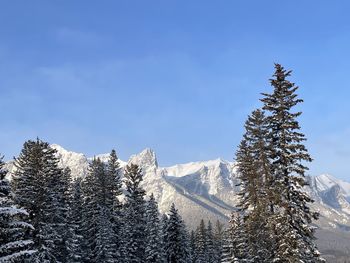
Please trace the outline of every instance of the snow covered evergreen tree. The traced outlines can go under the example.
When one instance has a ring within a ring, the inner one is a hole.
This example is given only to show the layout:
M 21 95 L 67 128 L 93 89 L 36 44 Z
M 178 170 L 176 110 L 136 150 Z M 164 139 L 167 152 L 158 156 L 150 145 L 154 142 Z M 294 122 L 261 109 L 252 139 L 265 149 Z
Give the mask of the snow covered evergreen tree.
M 114 241 L 114 237 L 113 226 L 111 220 L 111 211 L 107 207 L 99 206 L 98 217 L 98 221 L 96 234 L 96 238 L 95 243 L 96 241 L 95 251 L 93 251 L 94 257 L 94 262 L 102 262 L 109 263 L 118 262 L 116 255 L 116 250 Z
M 124 175 L 124 181 L 126 188 L 126 201 L 124 205 L 124 217 L 123 230 L 124 246 L 125 246 L 123 250 L 125 254 L 123 256 L 125 262 L 130 263 L 128 262 L 138 263 L 145 262 L 145 227 L 146 223 L 145 218 L 145 199 L 144 201 L 145 192 L 140 185 L 142 181 L 142 171 L 139 166 L 134 164 L 130 164 L 125 168 Z
M 196 251 L 195 249 L 196 255 L 196 262 L 200 263 L 204 263 L 209 262 L 208 256 L 207 245 L 207 234 L 205 224 L 203 218 L 200 222 L 200 223 L 196 230 L 195 234 L 196 246 Z
M 223 235 L 222 246 L 222 251 L 220 261 L 222 263 L 235 263 L 237 259 L 235 258 L 234 251 L 234 241 L 233 243 L 234 238 L 234 234 L 235 234 L 232 222 L 232 218 L 231 218 L 226 229 L 225 230 Z
M 181 218 L 173 203 L 170 209 L 169 216 L 167 223 L 166 238 L 164 248 L 168 263 L 185 263 L 190 262 L 189 239 L 184 223 Z
M 68 218 L 69 220 L 69 213 L 71 193 L 71 170 L 67 167 L 59 172 L 52 180 L 50 191 L 54 193 L 54 197 L 58 206 L 55 208 L 57 209 L 53 219 L 57 233 L 58 238 L 56 241 L 56 257 L 58 261 L 62 262 L 66 262 L 68 254 L 67 246 L 67 241 L 69 234 L 67 226 L 69 225 Z
M 68 214 L 68 223 L 67 227 L 69 228 L 68 235 L 66 243 L 67 249 L 67 262 L 74 263 L 78 263 L 83 262 L 83 255 L 84 243 L 82 231 L 83 231 L 82 213 L 83 209 L 83 205 L 81 185 L 81 178 L 78 178 L 73 181 L 72 186 L 70 192 L 69 209 Z
M 146 210 L 146 238 L 145 243 L 146 241 L 145 256 L 145 262 L 152 263 L 157 263 L 164 262 L 164 254 L 162 248 L 163 248 L 163 244 L 162 240 L 159 215 L 158 206 L 152 193 L 147 203 Z
M 304 175 L 307 170 L 306 163 L 312 160 L 304 145 L 305 137 L 301 132 L 297 117 L 301 115 L 301 112 L 293 112 L 293 108 L 303 101 L 297 97 L 296 91 L 298 87 L 287 79 L 290 75 L 292 71 L 286 71 L 280 64 L 275 64 L 275 69 L 274 78 L 270 80 L 274 89 L 272 94 L 268 94 L 264 93 L 261 100 L 264 104 L 263 109 L 268 112 L 267 121 L 269 132 L 268 136 L 271 143 L 269 157 L 272 163 L 272 173 L 273 179 L 269 188 L 269 199 L 273 201 L 274 205 L 275 213 L 273 225 L 275 225 L 274 232 L 275 252 L 273 256 L 270 260 L 274 262 L 318 262 L 322 260 L 314 242 L 314 227 L 311 226 L 312 220 L 318 219 L 318 213 L 311 211 L 308 204 L 313 201 L 301 188 L 307 184 Z
M 84 243 L 83 258 L 83 262 L 93 262 L 93 253 L 95 250 L 96 244 L 95 242 L 97 233 L 98 225 L 98 218 L 99 214 L 97 192 L 98 190 L 97 177 L 95 174 L 99 167 L 103 164 L 95 158 L 91 163 L 87 175 L 83 179 L 81 183 L 81 188 L 83 196 L 82 217 L 82 231 Z
M 31 233 L 33 229 L 33 226 L 27 222 L 28 213 L 24 209 L 20 209 L 14 205 L 10 184 L 5 177 L 7 172 L 4 167 L 3 157 L 0 157 L 0 262 L 18 263 L 23 262 L 29 262 L 28 259 L 32 257 L 37 251 L 31 248 L 33 247 L 33 242 L 31 238 Z
M 249 262 L 250 258 L 249 251 L 250 253 L 250 244 L 247 236 L 247 232 L 246 225 L 244 224 L 242 215 L 241 215 L 237 213 L 233 213 L 230 223 L 233 231 L 234 231 L 233 236 L 233 247 L 235 259 L 239 262 Z M 257 261 L 253 261 L 251 262 L 255 262 Z
M 89 171 L 82 183 L 82 187 L 84 199 L 83 214 L 83 232 L 85 242 L 84 261 L 89 262 L 117 262 L 118 258 L 117 249 L 114 238 L 113 213 L 115 193 L 116 192 L 111 177 L 111 173 L 107 172 L 105 164 L 98 158 L 94 158 L 90 166 Z
M 268 131 L 264 114 L 261 110 L 255 110 L 248 118 L 245 124 L 245 133 L 238 150 L 236 156 L 241 189 L 239 194 L 240 198 L 240 202 L 238 206 L 240 210 L 244 214 L 244 218 L 243 222 L 244 226 L 250 246 L 249 259 L 255 262 L 261 262 L 268 261 L 270 257 L 271 245 L 269 236 L 271 232 L 269 228 L 268 219 L 273 212 L 273 199 L 269 200 L 272 195 L 268 195 L 269 191 L 269 187 L 272 182 L 271 173 L 271 166 L 270 161 L 267 156 L 269 152 Z
M 241 189 L 240 194 L 241 200 L 239 206 L 241 210 L 245 211 L 249 208 L 263 211 L 267 210 L 268 203 L 267 188 L 271 178 L 271 165 L 267 155 L 270 153 L 270 144 L 268 140 L 268 130 L 266 120 L 263 111 L 259 110 L 252 111 L 252 113 L 248 118 L 245 124 L 245 133 L 238 150 L 236 156 L 238 167 L 238 173 L 241 184 L 240 183 Z
M 107 206 L 112 208 L 112 218 L 111 218 L 113 229 L 114 234 L 113 241 L 115 243 L 116 251 L 115 257 L 118 258 L 122 255 L 121 249 L 123 246 L 122 241 L 123 243 L 122 236 L 122 205 L 118 198 L 118 197 L 122 195 L 122 188 L 121 169 L 119 164 L 117 155 L 115 150 L 113 149 L 110 154 L 107 165 L 106 169 L 107 175 L 107 182 L 108 180 L 107 186 L 110 193 L 111 198 L 110 202 Z
M 25 208 L 29 214 L 29 221 L 34 225 L 33 238 L 37 252 L 31 262 L 55 262 L 63 257 L 60 250 L 62 242 L 62 224 L 64 220 L 66 206 L 62 203 L 63 197 L 60 188 L 64 183 L 63 169 L 58 168 L 58 160 L 56 156 L 56 150 L 52 149 L 47 142 L 37 139 L 36 141 L 30 141 L 25 142 L 19 157 L 15 159 L 16 170 L 13 177 L 13 181 L 15 193 L 15 202 L 21 207 Z
M 167 230 L 169 219 L 167 215 L 163 213 L 160 219 L 160 235 L 162 244 L 163 260 L 163 261 L 167 262 L 166 259 L 166 251 L 165 249 L 166 243 L 168 239 L 168 235 Z
M 218 219 L 215 224 L 214 233 L 214 239 L 215 257 L 214 262 L 220 263 L 221 262 L 222 254 L 223 241 L 224 231 L 224 226 Z
M 197 259 L 196 254 L 196 241 L 195 232 L 192 230 L 190 234 L 190 262 L 195 263 Z
M 120 206 L 117 196 L 121 194 L 121 189 L 119 173 L 119 164 L 117 161 L 116 151 L 112 150 L 107 165 L 103 163 L 98 159 L 96 160 L 97 164 L 95 171 L 94 169 L 96 180 L 97 203 L 98 217 L 98 228 L 96 234 L 96 245 L 94 253 L 96 262 L 117 262 L 118 255 L 117 252 L 117 242 L 115 233 L 114 232 L 117 228 L 117 219 L 116 213 Z
M 120 199 L 116 198 L 122 194 L 122 185 L 120 169 L 117 154 L 116 156 L 116 151 L 113 149 L 110 154 L 106 167 L 106 172 L 105 172 L 103 180 L 104 180 L 104 185 L 102 186 L 105 190 L 105 206 L 112 211 L 116 211 L 119 212 L 121 205 L 119 200 Z
M 211 222 L 209 220 L 207 228 L 204 221 L 202 218 L 199 225 L 196 230 L 191 236 L 191 249 L 193 257 L 192 258 L 192 262 L 201 263 L 205 262 L 208 263 L 220 262 L 217 249 L 221 249 L 215 244 L 215 240 Z
M 217 255 L 216 249 L 215 242 L 212 225 L 211 221 L 208 221 L 208 225 L 206 231 L 206 242 L 208 263 L 212 263 L 216 262 L 216 253 Z
M 244 226 L 242 222 L 241 216 L 236 212 L 232 212 L 227 228 L 224 235 L 223 247 L 223 251 L 221 261 L 223 263 L 236 263 L 249 262 L 248 247 L 248 242 L 245 231 Z

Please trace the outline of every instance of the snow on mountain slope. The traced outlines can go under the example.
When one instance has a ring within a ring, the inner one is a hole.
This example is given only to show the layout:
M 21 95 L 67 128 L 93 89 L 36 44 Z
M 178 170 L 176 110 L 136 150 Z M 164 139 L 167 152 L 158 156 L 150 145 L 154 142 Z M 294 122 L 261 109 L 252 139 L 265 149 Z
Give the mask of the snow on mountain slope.
M 129 160 L 128 163 L 132 163 L 137 164 L 145 171 L 150 169 L 154 169 L 158 168 L 158 163 L 155 152 L 152 150 L 148 148 L 139 153 L 139 154 L 132 155 Z
M 144 173 L 144 180 L 142 185 L 149 194 L 153 193 L 158 201 L 161 212 L 167 212 L 173 201 L 182 214 L 185 219 L 202 216 L 214 220 L 218 218 L 222 220 L 227 220 L 228 210 L 233 209 L 236 197 L 233 193 L 231 185 L 233 184 L 229 175 L 232 169 L 232 164 L 220 160 L 216 160 L 205 162 L 199 162 L 190 164 L 178 165 L 179 169 L 175 167 L 159 167 L 155 153 L 150 149 L 146 149 L 139 154 L 131 156 L 128 162 L 138 164 L 142 169 Z M 226 197 L 224 202 L 221 198 Z M 198 223 L 194 220 L 193 225 Z
M 59 165 L 62 167 L 69 167 L 71 170 L 72 176 L 73 178 L 78 177 L 87 173 L 88 169 L 88 161 L 84 154 L 80 153 L 76 153 L 71 151 L 68 151 L 59 145 L 55 144 L 49 145 L 57 151 L 57 156 L 60 160 Z
M 107 154 L 99 154 L 93 157 L 90 157 L 86 159 L 90 162 L 95 158 L 99 158 L 102 162 L 107 163 L 110 157 L 110 153 L 105 153 Z M 118 159 L 118 164 L 119 162 L 120 167 L 123 167 L 127 165 L 127 162 L 121 161 L 123 160 Z
M 143 186 L 148 194 L 153 193 L 158 201 L 161 212 L 166 212 L 174 201 L 186 221 L 190 224 L 197 225 L 196 219 L 203 217 L 213 220 L 219 219 L 225 221 L 231 210 L 235 209 L 238 200 L 237 195 L 239 189 L 237 185 L 239 182 L 236 175 L 236 168 L 234 163 L 220 159 L 180 164 L 168 167 L 159 167 L 156 155 L 151 149 L 145 149 L 140 153 L 131 156 L 127 162 L 119 160 L 122 167 L 129 163 L 134 163 L 140 165 L 144 173 L 144 177 Z M 350 190 L 350 183 L 345 182 L 328 175 L 321 175 L 314 177 L 307 177 L 310 185 L 306 189 L 315 200 L 315 203 L 311 206 L 316 210 L 321 212 L 321 218 L 318 223 L 322 228 L 329 229 L 344 229 L 350 226 L 350 206 L 349 202 Z M 87 173 L 88 164 L 93 158 L 87 158 L 82 154 L 71 152 L 66 150 L 58 145 L 52 145 L 58 152 L 61 166 L 69 166 L 72 170 L 72 177 L 83 176 Z M 108 159 L 109 154 L 103 154 L 95 156 L 106 162 Z
M 326 174 L 323 174 L 315 177 L 316 181 L 316 185 L 318 190 L 320 191 L 324 191 L 327 190 L 336 185 L 338 185 L 340 190 L 341 194 L 348 198 L 350 198 L 350 183 L 340 180 L 330 175 Z

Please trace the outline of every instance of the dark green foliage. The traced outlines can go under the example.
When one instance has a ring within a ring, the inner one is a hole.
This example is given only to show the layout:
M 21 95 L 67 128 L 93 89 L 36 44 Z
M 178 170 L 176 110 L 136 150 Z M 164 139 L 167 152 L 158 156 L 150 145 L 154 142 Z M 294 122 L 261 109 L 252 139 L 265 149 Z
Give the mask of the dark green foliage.
M 140 167 L 134 164 L 130 164 L 125 168 L 124 177 L 126 189 L 126 201 L 124 207 L 124 217 L 123 229 L 124 245 L 125 247 L 123 256 L 126 262 L 133 262 L 138 263 L 145 262 L 145 222 L 145 199 L 144 201 L 145 192 L 140 185 L 142 181 L 142 171 Z
M 117 155 L 115 150 L 113 149 L 110 154 L 106 169 L 107 175 L 107 187 L 111 197 L 110 204 L 107 206 L 111 205 L 112 209 L 111 213 L 112 213 L 111 221 L 112 223 L 114 235 L 113 239 L 117 250 L 116 251 L 115 257 L 119 258 L 121 254 L 121 248 L 123 247 L 122 232 L 122 205 L 118 198 L 118 197 L 122 195 L 122 188 L 121 169 L 119 164 Z
M 205 225 L 204 220 L 202 219 L 199 226 L 197 228 L 195 234 L 195 238 L 196 242 L 195 243 L 196 247 L 195 251 L 196 255 L 196 262 L 201 263 L 203 263 L 208 262 L 209 258 L 208 260 L 207 240 L 207 233 Z
M 57 222 L 57 230 L 59 238 L 56 242 L 56 249 L 58 252 L 56 258 L 61 262 L 67 261 L 68 252 L 66 244 L 69 236 L 69 232 L 67 228 L 69 224 L 69 215 L 71 192 L 71 172 L 70 168 L 65 168 L 64 170 L 57 174 L 53 181 L 51 191 L 56 192 L 56 201 L 59 212 L 59 214 L 54 217 L 53 222 Z
M 196 254 L 196 240 L 195 233 L 192 229 L 190 236 L 190 253 L 191 259 L 190 259 L 192 263 L 195 263 L 197 259 Z
M 271 166 L 270 160 L 267 157 L 270 151 L 269 147 L 270 145 L 268 138 L 268 130 L 265 116 L 261 110 L 254 110 L 245 123 L 245 133 L 236 155 L 238 167 L 238 174 L 241 181 L 240 201 L 239 206 L 240 211 L 244 212 L 244 218 L 243 222 L 249 244 L 249 260 L 256 262 L 263 262 L 271 257 L 271 242 L 269 242 L 269 237 L 270 231 L 268 221 L 274 210 L 274 195 L 270 195 L 270 187 L 272 183 Z
M 223 243 L 224 243 L 222 258 L 222 262 L 229 262 L 234 263 L 249 262 L 250 257 L 249 252 L 249 245 L 247 236 L 247 232 L 243 223 L 243 220 L 240 214 L 233 212 L 232 214 L 226 230 L 224 239 Z M 253 262 L 255 261 L 250 261 Z
M 114 226 L 115 218 L 113 215 L 115 209 L 116 199 L 116 184 L 112 181 L 115 180 L 114 174 L 109 171 L 107 171 L 106 166 L 99 158 L 95 158 L 92 162 L 90 166 L 89 172 L 82 183 L 83 197 L 83 234 L 85 242 L 85 249 L 83 257 L 85 262 L 116 262 L 117 253 L 117 249 L 115 241 Z
M 237 151 L 236 158 L 238 166 L 238 173 L 241 183 L 241 193 L 240 191 L 241 200 L 239 206 L 241 210 L 247 210 L 248 207 L 264 211 L 269 204 L 269 198 L 267 194 L 270 181 L 271 181 L 271 167 L 270 160 L 267 158 L 270 151 L 270 143 L 268 139 L 268 130 L 265 116 L 261 110 L 254 110 L 245 123 L 245 133 Z
M 122 193 L 122 187 L 121 174 L 117 155 L 115 150 L 112 150 L 110 154 L 106 168 L 106 174 L 105 179 L 106 181 L 104 186 L 106 189 L 106 206 L 109 207 L 113 208 L 114 212 L 118 213 L 120 211 L 121 205 L 117 197 L 121 195 Z
M 266 117 L 269 131 L 268 137 L 271 144 L 268 156 L 272 164 L 272 178 L 269 194 L 275 205 L 278 210 L 274 217 L 276 221 L 274 230 L 275 234 L 275 254 L 273 259 L 277 262 L 289 262 L 299 260 L 306 262 L 315 262 L 322 261 L 314 243 L 314 228 L 310 225 L 314 219 L 318 219 L 318 213 L 311 211 L 307 203 L 314 202 L 301 188 L 307 184 L 304 176 L 307 169 L 306 164 L 312 160 L 304 145 L 305 137 L 301 132 L 297 117 L 301 115 L 301 112 L 293 112 L 292 109 L 303 100 L 297 97 L 296 91 L 298 87 L 287 79 L 290 75 L 292 71 L 287 71 L 280 65 L 276 63 L 275 68 L 274 78 L 270 80 L 274 89 L 272 94 L 263 94 L 264 98 L 260 100 L 264 103 L 263 109 L 270 114 Z
M 206 231 L 206 241 L 207 255 L 208 263 L 213 263 L 217 261 L 217 253 L 216 249 L 217 247 L 215 243 L 214 235 L 211 222 L 209 221 L 208 220 L 208 225 Z
M 77 263 L 82 262 L 83 256 L 84 245 L 83 232 L 82 234 L 83 226 L 83 220 L 82 216 L 83 206 L 83 199 L 81 187 L 81 180 L 82 179 L 78 178 L 73 181 L 72 186 L 70 190 L 69 209 L 68 216 L 68 222 L 67 227 L 69 228 L 68 235 L 66 243 L 67 251 L 67 261 L 73 263 Z
M 231 218 L 225 231 L 223 237 L 222 243 L 222 247 L 221 262 L 224 263 L 233 263 L 237 261 L 237 259 L 235 256 L 234 249 L 235 251 L 235 245 L 234 241 L 235 237 L 235 230 L 233 214 L 232 213 Z
M 33 245 L 33 241 L 31 239 L 31 233 L 33 230 L 33 226 L 25 221 L 27 220 L 28 214 L 24 209 L 18 209 L 14 204 L 9 183 L 5 178 L 7 171 L 3 169 L 4 165 L 3 158 L 0 156 L 0 262 L 11 262 L 15 263 L 26 262 L 25 259 L 27 259 L 34 255 L 36 251 L 32 249 Z
M 166 236 L 164 247 L 167 263 L 186 263 L 190 261 L 189 239 L 184 223 L 181 218 L 173 203 L 170 209 L 169 216 L 167 221 Z
M 98 226 L 98 221 L 99 213 L 98 204 L 99 198 L 98 191 L 99 187 L 98 180 L 99 177 L 95 174 L 101 171 L 102 162 L 98 159 L 94 159 L 90 165 L 88 174 L 86 175 L 81 184 L 83 196 L 82 225 L 84 244 L 85 249 L 83 255 L 83 262 L 92 262 L 94 256 L 93 252 L 95 251 L 96 243 L 96 238 Z
M 63 240 L 62 239 L 65 235 L 62 226 L 65 222 L 66 207 L 63 202 L 64 198 L 64 189 L 61 187 L 66 184 L 65 179 L 65 175 L 62 169 L 58 168 L 58 160 L 56 156 L 56 150 L 52 149 L 47 142 L 37 139 L 36 141 L 30 141 L 25 142 L 19 157 L 15 161 L 16 170 L 13 179 L 15 194 L 15 202 L 21 207 L 25 208 L 29 214 L 29 218 L 35 229 L 33 235 L 35 246 L 38 252 L 32 262 L 50 261 L 54 262 L 59 259 L 63 260 L 65 253 L 62 249 Z
M 116 250 L 114 240 L 113 226 L 111 220 L 111 211 L 109 211 L 107 207 L 99 206 L 98 217 L 98 221 L 96 235 L 95 239 L 96 244 L 93 252 L 94 258 L 94 262 L 104 262 L 108 263 L 117 262 L 116 254 Z
M 167 231 L 168 225 L 169 220 L 167 215 L 166 214 L 162 214 L 160 221 L 161 239 L 162 244 L 163 258 L 166 263 L 166 248 L 165 250 L 166 243 L 168 239 L 168 235 Z
M 145 252 L 145 262 L 153 263 L 157 263 L 164 262 L 164 253 L 162 247 L 163 245 L 161 233 L 161 228 L 158 209 L 158 206 L 154 198 L 152 193 L 147 203 L 146 210 L 146 237 L 145 241 L 146 245 Z
M 203 218 L 200 223 L 195 232 L 191 232 L 191 237 L 190 241 L 191 247 L 192 262 L 199 262 L 197 263 L 205 262 L 212 263 L 216 262 L 220 262 L 221 256 L 221 248 L 222 244 L 221 243 L 222 235 L 221 230 L 217 230 L 221 233 L 214 233 L 211 222 L 209 220 L 207 228 L 204 221 Z M 219 223 L 218 227 L 223 227 Z
M 215 224 L 214 233 L 214 247 L 215 255 L 214 262 L 218 262 L 217 263 L 221 262 L 222 252 L 223 243 L 224 233 L 224 226 L 218 219 Z

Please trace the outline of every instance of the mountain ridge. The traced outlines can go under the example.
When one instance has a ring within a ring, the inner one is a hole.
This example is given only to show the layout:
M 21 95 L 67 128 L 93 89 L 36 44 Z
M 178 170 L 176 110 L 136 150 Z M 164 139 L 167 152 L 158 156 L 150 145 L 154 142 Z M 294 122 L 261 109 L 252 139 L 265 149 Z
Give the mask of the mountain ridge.
M 234 207 L 237 202 L 237 198 L 236 194 L 239 189 L 235 162 L 226 160 L 219 158 L 211 160 L 191 162 L 162 167 L 163 166 L 159 166 L 156 154 L 151 148 L 147 148 L 137 154 L 131 155 L 127 161 L 119 160 L 121 168 L 130 163 L 138 164 L 142 169 L 144 173 L 144 186 L 147 192 L 152 192 L 161 199 L 157 201 L 165 205 L 167 198 L 160 198 L 161 195 L 167 195 L 167 191 L 200 203 L 208 208 L 208 202 L 212 202 L 215 205 L 225 203 L 224 207 Z M 334 213 L 342 217 L 340 223 L 350 223 L 350 206 L 349 202 L 350 190 L 350 183 L 339 179 L 329 174 L 323 174 L 316 176 L 307 176 L 310 186 L 305 189 L 316 200 L 316 209 L 328 210 L 326 215 Z M 65 166 L 73 167 L 72 172 L 73 177 L 84 175 L 87 171 L 88 164 L 94 157 L 87 157 L 83 154 L 69 151 L 56 144 L 50 145 L 57 150 L 60 161 L 60 165 Z M 103 161 L 107 161 L 109 154 L 99 154 L 94 158 L 99 158 Z M 168 209 L 160 205 L 161 211 Z

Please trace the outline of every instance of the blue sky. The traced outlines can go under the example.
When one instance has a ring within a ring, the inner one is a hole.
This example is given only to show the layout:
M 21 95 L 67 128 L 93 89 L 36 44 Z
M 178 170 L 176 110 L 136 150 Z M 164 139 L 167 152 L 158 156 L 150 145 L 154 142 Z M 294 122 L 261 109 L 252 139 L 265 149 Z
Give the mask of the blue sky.
M 232 161 L 243 131 L 243 124 L 248 114 L 255 108 L 260 107 L 259 92 L 272 92 L 268 80 L 273 72 L 273 63 L 277 61 L 293 71 L 293 80 L 300 86 L 299 95 L 306 101 L 300 108 L 304 113 L 300 120 L 302 128 L 308 139 L 307 147 L 315 160 L 311 166 L 310 174 L 330 173 L 341 178 L 350 180 L 348 164 L 350 159 L 349 87 L 350 51 L 350 22 L 348 1 L 290 1 L 286 4 L 279 1 L 173 1 L 169 0 L 149 1 L 2 1 L 0 11 L 0 110 L 1 114 L 0 151 L 9 159 L 18 154 L 24 141 L 37 136 L 52 143 L 57 143 L 68 149 L 90 155 L 107 152 L 115 147 L 122 160 L 148 146 L 157 152 L 160 165 L 164 165 L 221 157 Z

